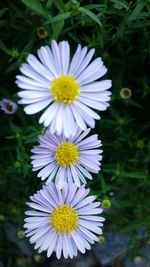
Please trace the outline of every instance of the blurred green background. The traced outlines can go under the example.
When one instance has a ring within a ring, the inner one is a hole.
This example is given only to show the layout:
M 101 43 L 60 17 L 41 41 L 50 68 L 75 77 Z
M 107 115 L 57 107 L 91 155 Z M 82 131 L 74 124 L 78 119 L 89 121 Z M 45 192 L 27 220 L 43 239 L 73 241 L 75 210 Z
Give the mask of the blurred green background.
M 66 0 L 26 0 L 18 1 L 0 0 L 0 68 L 1 74 L 0 79 L 1 99 L 5 97 L 18 102 L 17 93 L 18 89 L 15 84 L 15 77 L 29 52 L 35 53 L 40 46 L 49 44 L 52 39 L 59 40 L 68 40 L 71 46 L 73 55 L 78 43 L 96 49 L 96 56 L 101 56 L 108 69 L 107 77 L 113 81 L 111 106 L 105 113 L 101 112 L 102 121 L 97 122 L 94 132 L 98 133 L 102 141 L 104 151 L 101 172 L 88 184 L 101 201 L 108 198 L 111 202 L 111 208 L 107 210 L 104 234 L 110 229 L 128 234 L 134 244 L 132 251 L 135 256 L 142 241 L 147 242 L 150 238 L 150 176 L 148 168 L 150 161 L 150 141 L 149 136 L 150 118 L 149 109 L 150 85 L 149 72 L 150 66 L 149 62 L 150 56 L 150 0 L 137 0 L 131 1 L 119 0 L 97 1 L 92 0 L 86 1 Z M 43 129 L 38 124 L 39 115 L 29 116 L 24 114 L 23 107 L 20 106 L 14 115 L 7 115 L 0 110 L 1 127 L 0 132 L 1 142 L 0 165 L 0 193 L 1 199 L 0 206 L 0 266 L 29 266 L 32 260 L 36 266 L 38 260 L 37 255 L 26 242 L 22 233 L 23 227 L 24 212 L 26 208 L 25 203 L 30 195 L 34 193 L 41 186 L 41 182 L 31 170 L 30 159 L 32 146 L 36 144 L 37 137 Z M 147 232 L 146 239 L 135 243 L 136 229 L 144 226 Z

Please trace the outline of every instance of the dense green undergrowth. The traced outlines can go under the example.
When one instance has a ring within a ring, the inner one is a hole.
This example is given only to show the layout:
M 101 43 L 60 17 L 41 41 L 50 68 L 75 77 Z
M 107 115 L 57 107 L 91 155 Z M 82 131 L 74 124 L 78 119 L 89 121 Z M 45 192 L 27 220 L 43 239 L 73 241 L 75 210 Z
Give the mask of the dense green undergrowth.
M 11 1 L 0 1 L 0 40 L 1 100 L 3 97 L 18 101 L 15 79 L 19 66 L 30 52 L 35 53 L 39 46 L 49 44 L 52 39 L 69 41 L 72 48 L 72 55 L 78 43 L 96 49 L 96 55 L 101 56 L 108 68 L 107 77 L 113 81 L 111 105 L 107 112 L 101 114 L 102 120 L 97 122 L 95 132 L 99 134 L 103 144 L 103 152 L 102 171 L 88 184 L 101 200 L 108 198 L 111 202 L 111 209 L 106 213 L 107 218 L 104 233 L 109 229 L 126 232 L 131 236 L 131 240 L 134 240 L 135 232 L 139 227 L 145 226 L 147 230 L 147 239 L 150 239 L 150 215 L 149 211 L 150 203 L 149 193 L 150 189 L 150 176 L 148 168 L 150 163 L 149 112 L 150 82 L 149 78 L 150 40 L 150 0 L 143 0 L 127 1 L 123 0 L 93 1 L 78 1 L 74 0 L 66 1 L 60 0 L 56 1 L 52 0 L 33 0 Z M 39 115 L 29 116 L 24 114 L 23 107 L 21 105 L 14 115 L 7 115 L 0 111 L 1 123 L 0 135 L 1 139 L 0 168 L 0 194 L 1 198 L 0 217 L 1 246 L 0 250 L 1 260 L 7 266 L 14 266 L 12 261 L 23 255 L 16 243 L 13 247 L 6 231 L 9 224 L 16 225 L 17 231 L 22 230 L 25 206 L 28 197 L 41 186 L 41 181 L 36 178 L 36 174 L 31 172 L 30 158 L 32 146 L 36 144 L 37 136 L 41 133 L 42 129 L 38 122 Z M 124 95 L 121 88 L 129 88 L 129 95 Z

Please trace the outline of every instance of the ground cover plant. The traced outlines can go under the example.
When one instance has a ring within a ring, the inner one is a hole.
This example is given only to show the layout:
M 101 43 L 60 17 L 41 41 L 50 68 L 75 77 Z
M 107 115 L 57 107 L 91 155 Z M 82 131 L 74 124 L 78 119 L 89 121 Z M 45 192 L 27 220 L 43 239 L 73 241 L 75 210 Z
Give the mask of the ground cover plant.
M 1 129 L 0 134 L 1 138 L 0 191 L 1 198 L 0 217 L 1 244 L 0 253 L 1 264 L 8 266 L 23 266 L 31 265 L 29 259 L 26 263 L 19 261 L 25 256 L 32 259 L 36 256 L 36 252 L 24 244 L 23 227 L 24 213 L 28 197 L 41 187 L 41 182 L 32 171 L 30 158 L 32 146 L 37 144 L 37 138 L 42 130 L 42 126 L 38 124 L 39 115 L 27 116 L 20 105 L 12 110 L 8 104 L 6 113 L 2 105 L 8 99 L 16 103 L 19 99 L 17 95 L 18 89 L 14 82 L 19 72 L 19 68 L 29 53 L 35 53 L 40 46 L 49 44 L 53 38 L 58 41 L 68 40 L 74 53 L 77 44 L 96 49 L 96 56 L 101 56 L 108 69 L 106 79 L 111 79 L 113 83 L 110 107 L 106 112 L 100 112 L 102 119 L 96 123 L 96 127 L 91 133 L 98 133 L 103 145 L 103 159 L 101 163 L 101 171 L 95 175 L 93 180 L 88 182 L 88 186 L 100 201 L 109 200 L 112 207 L 105 213 L 106 221 L 104 229 L 104 237 L 108 230 L 126 233 L 130 236 L 131 241 L 134 245 L 131 253 L 138 256 L 139 241 L 136 241 L 136 231 L 141 227 L 145 227 L 147 233 L 144 242 L 149 241 L 150 223 L 149 209 L 150 203 L 149 196 L 150 184 L 149 165 L 150 159 L 149 154 L 150 150 L 149 133 L 149 99 L 150 89 L 148 73 L 149 73 L 150 42 L 150 1 L 122 1 L 118 0 L 102 1 L 48 1 L 28 0 L 12 1 L 0 1 L 0 59 L 1 81 L 0 85 L 1 91 Z

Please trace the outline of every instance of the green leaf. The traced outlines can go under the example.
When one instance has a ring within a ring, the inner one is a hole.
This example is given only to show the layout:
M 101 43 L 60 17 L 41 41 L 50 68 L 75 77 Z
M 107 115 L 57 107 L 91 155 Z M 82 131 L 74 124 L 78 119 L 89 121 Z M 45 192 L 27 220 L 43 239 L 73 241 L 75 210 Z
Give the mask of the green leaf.
M 9 54 L 9 50 L 1 40 L 0 41 L 0 49 L 6 53 Z
M 21 63 L 17 61 L 18 62 L 15 62 L 7 68 L 6 73 L 9 73 L 19 68 Z
M 59 11 L 63 12 L 67 10 L 66 9 L 64 2 L 63 4 L 63 0 L 58 0 L 60 1 L 54 1 L 55 6 L 57 7 Z
M 52 4 L 53 4 L 53 0 L 48 0 L 46 4 L 46 8 L 48 9 L 51 8 Z
M 42 15 L 46 17 L 49 17 L 47 16 L 51 17 L 47 10 L 44 9 L 40 1 L 38 0 L 21 0 L 28 8 L 32 10 L 36 13 Z
M 22 52 L 30 52 L 34 44 L 36 37 L 35 33 L 36 32 L 32 31 L 30 36 L 29 37 L 28 42 L 25 46 Z
M 7 23 L 7 21 L 6 20 L 2 20 L 1 18 L 0 23 L 0 27 L 4 26 L 3 25 Z
M 64 25 L 64 20 L 60 20 L 62 21 L 59 21 L 55 23 L 52 24 L 52 29 L 53 31 L 52 38 L 57 40 L 59 37 L 59 36 L 63 29 Z
M 105 7 L 105 5 L 103 4 L 88 4 L 90 5 L 86 5 L 83 7 L 89 10 L 93 9 L 97 9 Z
M 92 19 L 94 21 L 100 26 L 102 27 L 102 25 L 98 17 L 91 11 L 83 7 L 80 7 L 79 10 L 80 12 L 86 15 Z
M 49 20 L 44 23 L 44 25 L 45 25 L 58 22 L 60 21 L 64 21 L 64 20 L 69 18 L 70 16 L 70 12 L 65 12 L 67 13 L 63 13 L 53 17 L 49 19 Z
M 139 2 L 133 11 L 128 18 L 128 22 L 130 22 L 137 19 L 139 16 L 145 5 L 143 2 Z
M 2 17 L 2 15 L 10 8 L 2 8 L 4 9 L 0 9 L 0 17 Z
M 121 177 L 128 178 L 138 179 L 142 179 L 146 178 L 146 175 L 144 173 L 136 172 L 123 172 L 119 175 L 121 175 Z
M 127 11 L 128 7 L 128 6 L 126 2 L 122 0 L 123 1 L 117 0 L 110 0 L 113 4 L 114 2 L 114 7 L 117 9 L 121 9 L 125 8 Z

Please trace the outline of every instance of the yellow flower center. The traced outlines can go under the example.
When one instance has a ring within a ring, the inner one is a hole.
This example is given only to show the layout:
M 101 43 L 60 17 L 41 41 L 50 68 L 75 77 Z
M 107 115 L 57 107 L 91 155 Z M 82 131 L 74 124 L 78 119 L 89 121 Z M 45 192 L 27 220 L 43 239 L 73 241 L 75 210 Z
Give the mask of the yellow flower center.
M 6 108 L 8 111 L 12 111 L 12 104 L 8 103 L 6 104 Z
M 65 168 L 71 164 L 75 163 L 77 161 L 78 157 L 78 150 L 76 145 L 72 143 L 68 142 L 62 142 L 57 148 L 55 154 L 55 159 L 57 160 L 58 164 L 65 167 Z
M 75 78 L 72 76 L 62 74 L 59 78 L 53 79 L 52 83 L 49 87 L 49 89 L 52 93 L 53 97 L 56 101 L 59 101 L 63 103 L 68 104 L 72 103 L 77 97 L 79 94 L 79 87 L 80 87 L 77 82 Z
M 64 204 L 62 205 L 57 207 L 52 213 L 50 217 L 50 221 L 54 229 L 55 230 L 59 232 L 59 233 L 63 233 L 72 231 L 77 224 L 77 218 L 78 220 L 77 212 L 69 205 Z

